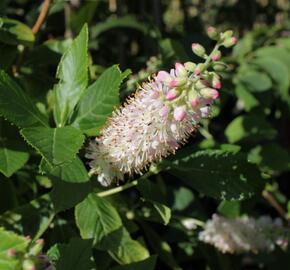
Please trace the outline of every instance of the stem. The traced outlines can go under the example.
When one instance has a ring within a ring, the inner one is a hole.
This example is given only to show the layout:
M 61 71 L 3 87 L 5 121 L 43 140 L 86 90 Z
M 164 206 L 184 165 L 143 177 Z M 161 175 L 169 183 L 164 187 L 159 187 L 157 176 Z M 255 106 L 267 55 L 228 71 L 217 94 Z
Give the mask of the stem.
M 139 179 L 142 179 L 140 178 L 138 179 L 121 186 L 104 191 L 100 192 L 99 192 L 96 194 L 100 197 L 104 197 L 112 195 L 118 193 L 135 186 L 138 184 Z
M 137 185 L 140 180 L 145 179 L 151 175 L 159 173 L 155 166 L 151 166 L 149 170 L 149 171 L 139 178 L 133 181 L 121 186 L 104 191 L 99 192 L 96 194 L 100 197 L 105 197 L 121 192 Z
M 262 193 L 263 196 L 279 214 L 282 218 L 288 221 L 289 221 L 289 218 L 287 217 L 287 213 L 274 197 L 271 193 L 265 190 Z
M 44 0 L 44 2 L 40 13 L 39 16 L 32 29 L 32 32 L 35 34 L 37 34 L 49 10 L 49 5 L 50 7 L 51 0 Z

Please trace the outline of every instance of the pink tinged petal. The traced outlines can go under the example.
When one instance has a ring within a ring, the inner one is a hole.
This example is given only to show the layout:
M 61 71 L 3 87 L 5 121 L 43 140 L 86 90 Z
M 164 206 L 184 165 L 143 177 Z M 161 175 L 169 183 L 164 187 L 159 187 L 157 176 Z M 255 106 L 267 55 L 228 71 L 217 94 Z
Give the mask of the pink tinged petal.
M 161 82 L 165 82 L 170 80 L 171 78 L 170 74 L 168 72 L 164 71 L 159 71 L 155 79 L 156 81 Z
M 154 99 L 158 99 L 160 95 L 161 94 L 157 91 L 154 91 L 154 90 L 150 92 L 150 97 L 152 97 Z
M 195 108 L 199 105 L 199 99 L 197 98 L 193 98 L 190 102 L 192 107 Z
M 167 106 L 163 106 L 160 111 L 159 113 L 161 117 L 166 118 L 167 118 L 168 115 L 170 110 L 169 109 Z
M 175 120 L 179 121 L 183 121 L 186 116 L 186 112 L 184 107 L 182 106 L 178 107 L 177 106 L 174 110 L 174 115 L 173 115 Z
M 203 117 L 204 118 L 208 117 L 209 113 L 210 115 L 211 109 L 209 106 L 204 107 L 200 108 L 202 118 Z

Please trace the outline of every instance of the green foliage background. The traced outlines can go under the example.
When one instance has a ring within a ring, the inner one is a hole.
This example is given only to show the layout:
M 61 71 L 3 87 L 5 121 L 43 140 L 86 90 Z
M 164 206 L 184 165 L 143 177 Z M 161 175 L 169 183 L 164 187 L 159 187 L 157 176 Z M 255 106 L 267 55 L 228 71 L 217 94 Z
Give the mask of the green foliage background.
M 49 256 L 58 270 L 89 270 L 214 269 L 277 269 L 277 261 L 281 269 L 289 269 L 290 252 L 278 250 L 271 254 L 223 255 L 213 248 L 197 241 L 198 230 L 188 230 L 181 223 L 186 217 L 206 221 L 214 212 L 233 218 L 245 214 L 256 216 L 267 214 L 276 217 L 276 211 L 262 196 L 263 191 L 270 192 L 280 205 L 286 209 L 290 195 L 290 158 L 289 153 L 290 139 L 290 42 L 289 13 L 290 5 L 288 1 L 200 0 L 139 0 L 52 1 L 48 15 L 39 32 L 35 36 L 31 30 L 41 10 L 41 2 L 28 0 L 1 0 L 0 6 L 0 228 L 0 270 L 22 269 L 16 260 L 5 255 L 8 248 L 17 247 L 18 252 L 29 253 L 28 244 L 22 236 L 30 235 L 33 240 L 45 238 L 44 253 Z M 208 50 L 213 44 L 204 32 L 210 24 L 221 30 L 231 28 L 240 39 L 233 51 L 225 51 L 228 70 L 224 73 L 220 101 L 215 105 L 212 119 L 203 121 L 198 133 L 194 135 L 186 147 L 157 166 L 158 173 L 141 179 L 135 187 L 107 197 L 106 189 L 99 186 L 95 177 L 89 177 L 87 161 L 84 157 L 84 150 L 92 136 L 97 136 L 113 109 L 138 87 L 141 82 L 160 69 L 170 69 L 176 61 L 196 60 L 189 49 L 192 42 L 201 42 Z

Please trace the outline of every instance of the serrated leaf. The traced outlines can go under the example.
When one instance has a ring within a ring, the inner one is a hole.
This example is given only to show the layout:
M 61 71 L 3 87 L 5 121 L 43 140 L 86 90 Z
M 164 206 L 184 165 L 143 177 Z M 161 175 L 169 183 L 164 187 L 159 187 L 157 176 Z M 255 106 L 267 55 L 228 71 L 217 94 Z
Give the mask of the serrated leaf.
M 150 256 L 150 255 L 147 249 L 137 241 L 132 239 L 129 233 L 124 227 L 120 227 L 119 229 L 112 232 L 111 234 L 104 238 L 98 246 L 99 249 L 107 250 L 112 257 L 120 264 L 129 264 L 133 262 L 136 262 L 144 260 Z
M 84 240 L 76 238 L 72 238 L 68 244 L 60 244 L 55 247 L 59 254 L 59 258 L 56 263 L 56 270 L 70 270 L 74 269 L 81 270 L 90 270 L 94 268 L 94 264 L 91 258 L 92 256 L 92 241 L 88 240 Z
M 0 269 L 11 270 L 15 270 L 19 263 L 18 259 L 17 258 L 9 257 L 7 256 L 7 252 L 9 249 L 13 249 L 17 252 L 25 252 L 27 247 L 28 247 L 29 242 L 23 237 L 18 235 L 13 232 L 7 231 L 2 228 L 0 228 Z
M 84 141 L 84 137 L 81 132 L 77 129 L 70 126 L 66 126 L 68 127 L 56 128 L 37 127 L 35 128 L 26 128 L 21 130 L 21 133 L 25 140 L 42 155 L 44 159 L 52 165 L 61 165 L 66 162 L 72 161 L 81 147 Z
M 12 141 L 5 139 L 0 140 L 0 172 L 1 172 L 7 177 L 9 177 L 23 166 L 27 161 L 29 157 L 29 155 L 22 143 L 18 141 Z
M 72 114 L 74 109 L 80 98 L 87 86 L 88 80 L 88 29 L 86 24 L 82 29 L 80 33 L 75 40 L 71 44 L 66 52 L 63 56 L 58 67 L 56 77 L 61 81 L 55 86 L 54 91 L 55 104 L 54 105 L 54 119 L 58 126 L 64 126 L 67 121 Z
M 89 181 L 89 178 L 88 173 L 83 163 L 80 159 L 80 158 L 77 157 L 74 159 L 69 163 L 66 163 L 60 166 L 56 166 L 52 167 L 43 159 L 40 166 L 42 172 L 45 172 L 50 175 L 54 177 L 58 180 L 60 180 L 71 183 L 83 183 Z
M 137 263 L 132 263 L 127 265 L 119 266 L 111 268 L 110 270 L 154 270 L 155 268 L 157 257 L 158 256 L 150 256 L 150 257 L 142 261 L 136 262 Z
M 169 172 L 177 177 L 185 183 L 202 193 L 208 196 L 223 200 L 243 200 L 251 197 L 256 193 L 260 191 L 264 183 L 257 168 L 247 161 L 247 156 L 242 153 L 227 152 L 222 150 L 203 150 L 191 154 L 187 156 L 183 156 L 182 151 L 169 161 L 164 161 L 169 167 Z
M 46 117 L 40 113 L 30 99 L 24 92 L 4 71 L 0 70 L 0 114 L 7 118 L 11 122 L 20 127 L 44 126 L 48 126 L 48 121 Z
M 99 131 L 104 124 L 106 120 L 111 114 L 114 108 L 119 102 L 119 89 L 120 85 L 125 78 L 131 73 L 127 72 L 121 73 L 117 65 L 114 65 L 104 71 L 100 77 L 91 85 L 86 90 L 79 103 L 77 114 L 77 116 L 73 124 L 74 126 L 79 128 L 90 136 L 97 135 Z
M 4 18 L 0 18 L 0 25 L 1 23 L 0 30 L 0 41 L 4 43 L 15 45 L 19 44 L 26 44 L 33 43 L 35 39 L 35 37 L 30 27 L 16 20 L 12 19 Z
M 82 183 L 70 183 L 62 181 L 59 181 L 59 179 L 53 179 L 53 188 L 50 194 L 53 205 L 56 212 L 60 212 L 69 209 L 73 207 L 82 201 L 91 191 L 92 193 L 92 187 L 90 182 Z
M 261 139 L 272 139 L 276 137 L 277 131 L 262 117 L 255 115 L 243 115 L 235 118 L 226 128 L 225 133 L 230 143 L 234 143 L 242 141 L 251 141 L 255 142 Z
M 80 231 L 81 237 L 84 239 L 94 239 L 94 243 L 98 243 L 105 237 L 122 226 L 122 221 L 118 213 L 114 207 L 105 199 L 99 197 L 95 194 L 91 192 L 84 201 L 77 205 L 75 211 L 76 223 Z

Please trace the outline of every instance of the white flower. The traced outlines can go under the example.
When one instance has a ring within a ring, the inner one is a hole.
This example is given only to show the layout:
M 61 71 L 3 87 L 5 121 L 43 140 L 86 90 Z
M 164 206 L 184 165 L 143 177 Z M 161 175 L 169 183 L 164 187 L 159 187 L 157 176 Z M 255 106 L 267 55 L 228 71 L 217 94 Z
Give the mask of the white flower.
M 224 253 L 235 253 L 252 252 L 256 253 L 260 251 L 271 251 L 275 249 L 275 244 L 282 246 L 288 245 L 287 236 L 288 230 L 284 228 L 280 219 L 273 220 L 267 216 L 263 216 L 256 219 L 249 217 L 244 217 L 233 219 L 227 218 L 214 214 L 211 220 L 206 222 L 204 230 L 199 233 L 199 240 L 212 245 Z
M 146 167 L 153 162 L 157 162 L 168 155 L 175 152 L 188 138 L 197 127 L 198 122 L 203 118 L 209 117 L 210 107 L 214 99 L 218 96 L 211 88 L 211 95 L 194 85 L 201 79 L 189 71 L 181 64 L 176 63 L 176 69 L 172 69 L 170 73 L 161 70 L 151 81 L 144 83 L 142 87 L 131 97 L 127 101 L 122 107 L 115 111 L 101 132 L 101 135 L 90 145 L 86 157 L 90 159 L 91 173 L 97 173 L 100 183 L 106 186 L 110 185 L 113 181 L 122 180 L 125 174 L 142 173 Z M 208 87 L 200 83 L 203 88 Z

